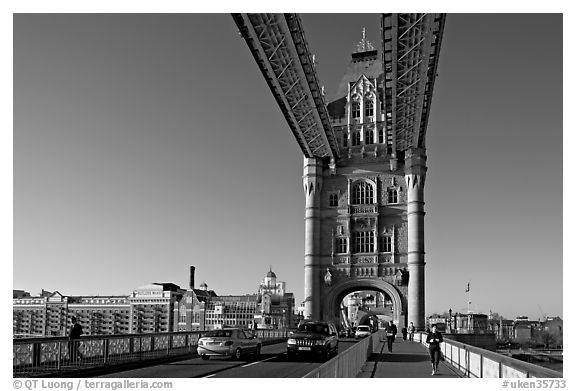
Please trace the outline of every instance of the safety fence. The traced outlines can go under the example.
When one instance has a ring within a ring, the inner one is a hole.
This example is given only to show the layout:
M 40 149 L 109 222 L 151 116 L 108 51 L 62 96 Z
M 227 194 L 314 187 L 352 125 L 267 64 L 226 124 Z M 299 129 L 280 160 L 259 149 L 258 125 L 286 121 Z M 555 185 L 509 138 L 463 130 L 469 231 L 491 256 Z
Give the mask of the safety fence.
M 481 378 L 559 378 L 564 377 L 562 373 L 554 370 L 516 359 L 494 352 L 445 338 L 441 348 L 445 361 L 460 372 L 464 377 Z M 417 333 L 414 339 L 426 346 L 426 333 Z
M 361 370 L 372 353 L 375 353 L 380 340 L 385 339 L 385 331 L 379 330 L 355 344 L 351 347 L 307 374 L 303 377 L 308 378 L 354 378 Z
M 196 355 L 197 341 L 201 337 L 202 331 L 155 333 L 114 335 L 84 336 L 77 340 L 70 340 L 66 337 L 52 337 L 13 339 L 13 377 L 23 376 L 27 377 L 69 374 L 83 370 L 102 368 L 125 364 L 183 356 Z M 268 330 L 258 330 L 254 333 L 261 339 L 264 345 L 283 341 L 287 338 L 288 330 L 272 329 Z

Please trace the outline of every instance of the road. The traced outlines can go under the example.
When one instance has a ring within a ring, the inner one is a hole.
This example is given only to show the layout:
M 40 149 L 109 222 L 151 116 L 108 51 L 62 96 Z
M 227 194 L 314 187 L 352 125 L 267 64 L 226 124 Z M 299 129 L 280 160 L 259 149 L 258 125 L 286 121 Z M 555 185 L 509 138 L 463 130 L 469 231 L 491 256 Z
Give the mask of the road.
M 98 377 L 107 378 L 204 378 L 208 377 L 227 378 L 275 378 L 279 377 L 292 378 L 300 378 L 323 363 L 318 359 L 311 357 L 300 357 L 296 359 L 291 359 L 287 356 L 285 343 L 263 346 L 261 354 L 257 359 L 247 357 L 240 360 L 233 360 L 226 358 L 212 358 L 206 361 L 198 357 L 181 361 L 162 364 L 103 375 Z M 342 352 L 354 345 L 355 340 L 341 340 L 339 346 L 339 352 Z

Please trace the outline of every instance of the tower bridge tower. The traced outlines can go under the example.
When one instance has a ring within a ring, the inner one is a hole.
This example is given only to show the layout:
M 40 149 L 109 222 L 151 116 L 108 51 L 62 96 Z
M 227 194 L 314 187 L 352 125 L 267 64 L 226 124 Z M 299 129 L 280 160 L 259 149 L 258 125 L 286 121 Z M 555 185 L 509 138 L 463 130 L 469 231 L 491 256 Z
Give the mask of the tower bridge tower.
M 399 325 L 408 322 L 408 306 L 415 309 L 423 308 L 424 293 L 423 210 L 423 187 L 426 171 L 424 150 L 396 153 L 394 136 L 387 128 L 384 104 L 385 84 L 382 63 L 374 46 L 364 36 L 353 53 L 337 93 L 337 98 L 327 105 L 330 118 L 341 152 L 341 158 L 332 163 L 320 158 L 305 158 L 303 179 L 306 196 L 305 238 L 305 316 L 316 319 L 325 318 L 332 320 L 340 316 L 337 310 L 341 299 L 355 289 L 377 290 L 387 293 L 393 300 L 394 319 Z
M 304 155 L 303 183 L 305 194 L 304 242 L 305 318 L 338 321 L 341 315 L 340 303 L 348 293 L 361 290 L 378 291 L 391 298 L 394 319 L 399 326 L 412 322 L 419 330 L 425 327 L 424 300 L 424 187 L 426 172 L 425 136 L 445 20 L 445 14 L 381 14 L 381 36 L 377 47 L 363 36 L 351 55 L 349 66 L 343 77 L 334 100 L 326 103 L 316 75 L 314 58 L 309 51 L 300 18 L 295 14 L 232 14 L 240 33 L 246 41 Z

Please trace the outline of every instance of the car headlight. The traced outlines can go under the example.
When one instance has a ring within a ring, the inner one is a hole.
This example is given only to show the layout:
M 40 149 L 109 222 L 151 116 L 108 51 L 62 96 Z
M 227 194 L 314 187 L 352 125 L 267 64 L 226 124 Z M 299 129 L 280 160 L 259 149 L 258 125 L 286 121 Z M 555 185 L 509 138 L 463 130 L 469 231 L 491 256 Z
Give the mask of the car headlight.
M 296 340 L 293 338 L 288 338 L 287 343 L 287 344 L 291 345 L 295 345 L 296 344 Z
M 315 344 L 318 345 L 324 345 L 328 342 L 327 341 L 319 339 L 320 340 L 316 340 Z

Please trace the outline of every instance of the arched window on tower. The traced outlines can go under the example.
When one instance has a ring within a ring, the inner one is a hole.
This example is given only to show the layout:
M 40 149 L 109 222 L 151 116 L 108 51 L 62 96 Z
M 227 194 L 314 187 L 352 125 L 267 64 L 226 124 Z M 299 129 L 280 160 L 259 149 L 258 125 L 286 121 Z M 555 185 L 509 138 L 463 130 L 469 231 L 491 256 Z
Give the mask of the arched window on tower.
M 357 101 L 353 101 L 351 110 L 352 118 L 359 118 L 360 116 L 360 102 Z
M 352 194 L 352 204 L 374 204 L 374 193 L 373 189 L 371 185 L 365 182 L 359 182 L 353 187 Z
M 381 144 L 385 143 L 384 142 L 384 130 L 382 127 L 380 130 L 379 128 L 378 135 L 378 142 Z
M 365 102 L 365 116 L 373 116 L 374 114 L 374 103 L 372 100 L 368 100 L 366 101 Z
M 389 189 L 388 192 L 388 202 L 389 204 L 393 204 L 398 203 L 398 190 L 396 189 Z
M 366 139 L 365 144 L 368 145 L 373 144 L 374 137 L 374 133 L 372 129 L 366 131 Z
M 356 131 L 352 133 L 352 144 L 353 146 L 360 145 L 360 132 L 358 131 Z

